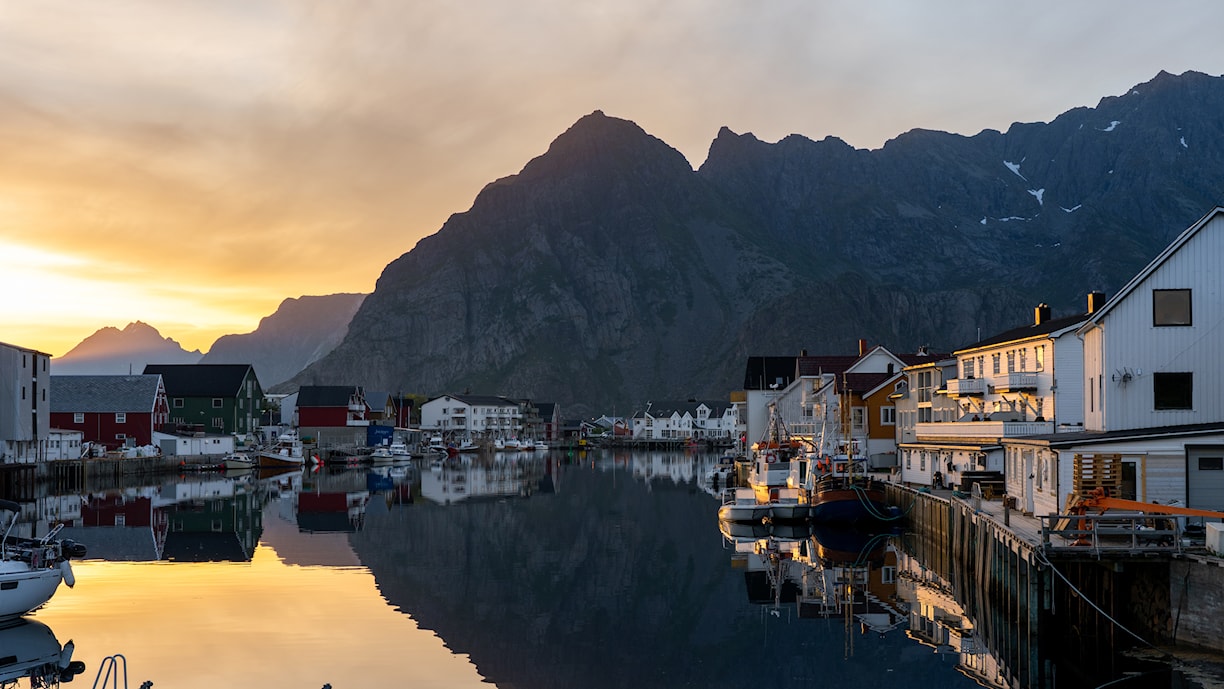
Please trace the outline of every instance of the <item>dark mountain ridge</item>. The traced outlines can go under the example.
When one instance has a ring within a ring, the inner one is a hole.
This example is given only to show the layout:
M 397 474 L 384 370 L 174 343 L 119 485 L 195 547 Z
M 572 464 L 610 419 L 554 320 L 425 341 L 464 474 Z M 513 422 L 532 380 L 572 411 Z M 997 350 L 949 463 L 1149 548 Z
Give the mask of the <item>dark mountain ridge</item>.
M 438 232 L 387 266 L 338 347 L 290 383 L 359 384 L 431 395 L 465 390 L 559 401 L 568 409 L 625 411 L 655 397 L 722 396 L 739 387 L 745 356 L 851 351 L 860 337 L 904 352 L 925 344 L 946 352 L 1027 320 L 1039 301 L 1067 313 L 1082 311 L 1086 292 L 1116 290 L 1175 236 L 1218 203 L 1224 174 L 1224 79 L 1191 72 L 1176 77 L 1163 72 L 1125 94 L 1064 113 L 1050 123 L 1013 124 L 1006 133 L 988 130 L 971 137 L 917 129 L 899 136 L 877 151 L 855 149 L 832 137 L 816 142 L 794 134 L 772 145 L 722 128 L 696 172 L 680 153 L 631 122 L 595 112 L 579 120 L 517 174 L 488 184 L 467 212 L 454 214 Z

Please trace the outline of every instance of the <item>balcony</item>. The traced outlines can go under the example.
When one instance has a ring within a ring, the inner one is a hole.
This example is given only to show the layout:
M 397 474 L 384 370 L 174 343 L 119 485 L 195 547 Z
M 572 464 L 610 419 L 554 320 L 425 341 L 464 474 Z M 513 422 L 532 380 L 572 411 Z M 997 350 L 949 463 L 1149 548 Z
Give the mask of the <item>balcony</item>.
M 1041 421 L 985 421 L 930 422 L 917 423 L 915 433 L 918 441 L 942 441 L 953 440 L 992 443 L 1005 438 L 1050 434 L 1054 433 L 1053 423 Z
M 995 388 L 996 392 L 1036 391 L 1037 387 L 1037 373 L 1009 373 L 999 382 L 997 382 Z
M 986 380 L 981 378 L 958 378 L 946 380 L 946 394 L 950 397 L 983 396 L 988 392 L 987 387 Z

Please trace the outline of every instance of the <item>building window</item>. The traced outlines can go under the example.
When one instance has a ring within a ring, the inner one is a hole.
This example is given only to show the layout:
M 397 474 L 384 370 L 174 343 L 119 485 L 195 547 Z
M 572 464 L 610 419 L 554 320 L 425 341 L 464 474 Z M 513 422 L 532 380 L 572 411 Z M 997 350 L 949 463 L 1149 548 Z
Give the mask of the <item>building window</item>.
M 81 424 L 85 422 L 85 414 L 79 412 L 74 414 L 73 419 L 73 423 L 77 424 Z
M 173 407 L 177 409 L 178 408 L 184 408 L 184 398 L 173 398 Z
M 1161 290 L 1153 290 L 1153 326 L 1192 326 L 1191 289 L 1179 289 Z
M 114 440 L 121 441 L 125 441 L 127 437 L 125 433 L 119 433 L 114 436 Z
M 905 453 L 905 464 L 907 470 L 912 470 L 912 456 L 913 452 L 908 450 Z
M 880 419 L 881 425 L 895 425 L 895 406 L 885 406 L 880 408 Z
M 853 407 L 851 411 L 852 415 L 852 427 L 855 432 L 863 432 L 865 429 L 865 409 L 861 407 Z
M 992 373 L 995 375 L 999 375 L 1001 372 L 1001 356 L 998 352 L 992 355 Z
M 1019 352 L 1019 365 L 1021 373 L 1027 371 L 1027 350 L 1022 348 Z
M 975 362 L 973 358 L 964 359 L 963 366 L 964 378 L 971 379 L 975 377 Z
M 1035 349 L 1035 371 L 1044 371 L 1045 345 L 1038 345 Z
M 117 412 L 119 413 L 115 413 L 115 423 L 120 424 L 126 423 L 126 413 L 122 412 Z
M 1159 410 L 1184 410 L 1193 408 L 1193 374 L 1188 372 L 1162 373 L 1157 372 L 1153 377 L 1154 399 L 1154 409 Z
M 1198 457 L 1198 471 L 1224 471 L 1224 457 Z
M 1006 355 L 1007 359 L 1007 373 L 1015 372 L 1016 369 L 1015 364 L 1015 351 L 1008 351 Z
M 212 398 L 212 408 L 218 409 L 223 407 L 223 398 Z
M 920 464 L 919 471 L 925 471 L 927 465 L 928 451 L 923 451 L 920 456 Z

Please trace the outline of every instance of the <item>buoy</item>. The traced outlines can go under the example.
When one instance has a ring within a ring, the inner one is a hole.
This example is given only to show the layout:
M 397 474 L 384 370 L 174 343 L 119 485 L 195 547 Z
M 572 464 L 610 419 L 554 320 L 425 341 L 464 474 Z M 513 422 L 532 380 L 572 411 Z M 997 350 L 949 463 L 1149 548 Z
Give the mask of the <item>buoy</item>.
M 75 585 L 75 578 L 69 561 L 65 559 L 61 561 L 59 566 L 61 571 L 64 582 L 71 588 Z

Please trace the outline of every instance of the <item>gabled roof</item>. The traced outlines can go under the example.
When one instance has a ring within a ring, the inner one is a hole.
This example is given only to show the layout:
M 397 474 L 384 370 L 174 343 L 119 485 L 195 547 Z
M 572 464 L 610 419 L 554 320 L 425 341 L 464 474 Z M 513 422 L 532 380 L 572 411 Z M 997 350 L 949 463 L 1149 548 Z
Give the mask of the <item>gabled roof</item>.
M 814 376 L 822 374 L 833 374 L 838 375 L 844 372 L 862 358 L 857 355 L 829 355 L 825 356 L 802 356 L 797 359 L 798 376 Z
M 376 413 L 381 413 L 386 412 L 389 406 L 394 410 L 394 404 L 389 391 L 365 391 L 364 396 L 365 402 L 370 411 Z
M 556 402 L 542 402 L 537 404 L 537 408 L 541 418 L 553 418 L 556 408 Z
M 1195 235 L 1212 220 L 1224 212 L 1224 207 L 1217 206 L 1184 231 L 1144 268 L 1138 273 L 1116 294 L 1090 316 L 1083 325 L 1084 328 L 1099 323 L 1105 315 L 1137 288 L 1142 282 L 1162 265 Z
M 695 419 L 697 415 L 697 409 L 703 405 L 710 409 L 710 415 L 715 417 L 722 416 L 728 408 L 732 406 L 728 401 L 693 400 L 687 401 L 652 401 L 645 413 L 655 418 L 670 417 L 673 413 L 683 416 L 686 412 Z
M 161 374 L 168 396 L 175 397 L 237 397 L 242 391 L 243 384 L 248 374 L 255 376 L 251 364 L 148 364 L 144 370 L 144 374 Z
M 888 380 L 902 375 L 899 371 L 891 373 L 849 373 L 838 377 L 836 381 L 838 393 L 849 391 L 864 396 L 875 389 Z
M 305 407 L 348 407 L 352 395 L 360 393 L 360 388 L 353 386 L 339 386 L 305 385 L 300 387 L 297 405 L 299 409 Z
M 115 412 L 150 413 L 154 410 L 162 380 L 158 374 L 141 375 L 51 375 L 49 395 L 52 413 L 111 413 Z
M 1012 329 L 987 338 L 958 350 L 957 352 L 969 351 L 1010 342 L 1014 342 L 1039 337 L 1050 337 L 1058 335 L 1061 331 L 1074 330 L 1084 323 L 1090 316 L 1085 313 L 1048 320 L 1040 324 L 1032 324 Z
M 449 397 L 470 406 L 501 406 L 516 407 L 521 406 L 519 402 L 505 397 L 484 395 L 471 395 L 467 394 L 457 395 L 445 395 L 438 397 Z

